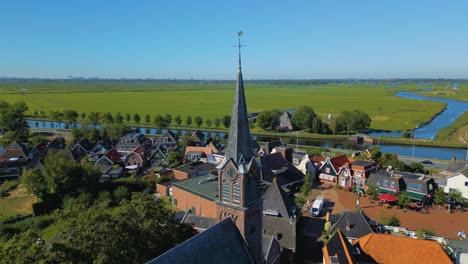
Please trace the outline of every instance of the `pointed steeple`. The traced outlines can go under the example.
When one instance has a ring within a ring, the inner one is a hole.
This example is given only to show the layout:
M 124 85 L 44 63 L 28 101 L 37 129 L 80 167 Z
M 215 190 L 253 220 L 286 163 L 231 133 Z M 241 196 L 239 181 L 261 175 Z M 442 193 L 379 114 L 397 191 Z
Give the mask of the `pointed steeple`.
M 241 56 L 240 49 L 242 46 L 240 42 L 240 37 L 243 32 L 238 32 L 239 39 L 239 43 L 237 46 L 239 49 L 239 60 L 237 80 L 234 101 L 232 110 L 230 128 L 228 140 L 228 144 L 226 150 L 225 163 L 231 158 L 235 161 L 237 165 L 244 163 L 248 163 L 254 155 L 252 147 L 248 118 L 246 101 L 245 97 L 241 66 Z

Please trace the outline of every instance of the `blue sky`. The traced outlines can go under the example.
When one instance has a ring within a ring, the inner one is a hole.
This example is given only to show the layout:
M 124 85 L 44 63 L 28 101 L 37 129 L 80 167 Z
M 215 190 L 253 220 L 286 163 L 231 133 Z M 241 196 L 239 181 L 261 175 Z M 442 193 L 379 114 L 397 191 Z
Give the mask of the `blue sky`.
M 57 77 L 78 76 L 112 78 L 163 78 L 234 79 L 237 65 L 236 49 L 232 47 L 236 43 L 237 31 L 244 31 L 243 42 L 247 45 L 243 51 L 243 66 L 245 79 L 390 78 L 394 77 L 455 78 L 468 78 L 468 1 L 416 1 L 399 0 L 385 1 L 335 0 L 279 1 L 183 1 L 179 0 L 161 1 L 147 1 L 29 0 L 4 0 L 0 5 L 0 76 L 31 77 Z

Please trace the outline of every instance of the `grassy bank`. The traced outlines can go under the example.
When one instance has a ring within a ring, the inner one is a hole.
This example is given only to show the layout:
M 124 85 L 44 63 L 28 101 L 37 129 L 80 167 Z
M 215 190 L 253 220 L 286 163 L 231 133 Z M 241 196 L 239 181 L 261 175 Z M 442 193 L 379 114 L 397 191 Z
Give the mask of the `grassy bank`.
M 460 142 L 460 144 L 465 144 L 468 140 L 467 136 L 466 131 L 468 131 L 468 111 L 465 111 L 462 115 L 457 118 L 454 123 L 438 131 L 436 138 L 437 140 L 455 142 Z
M 9 102 L 25 101 L 30 108 L 29 115 L 39 110 L 47 114 L 52 110 L 61 111 L 68 109 L 75 110 L 79 112 L 102 112 L 139 114 L 142 118 L 147 114 L 153 116 L 157 113 L 162 114 L 181 115 L 184 120 L 186 116 L 200 116 L 205 120 L 230 115 L 234 90 L 234 82 L 178 83 L 144 82 L 88 82 L 0 82 L 0 97 Z M 415 90 L 419 88 L 411 84 L 403 84 L 396 88 L 387 88 L 385 83 L 373 85 L 369 84 L 309 84 L 303 85 L 284 83 L 275 84 L 269 83 L 251 83 L 247 82 L 245 86 L 249 112 L 257 112 L 273 108 L 282 109 L 295 108 L 302 105 L 311 106 L 322 118 L 326 118 L 329 114 L 336 116 L 346 110 L 359 109 L 369 114 L 372 119 L 371 128 L 386 130 L 403 130 L 412 128 L 421 123 L 428 121 L 445 106 L 441 103 L 406 99 L 393 96 L 397 90 Z

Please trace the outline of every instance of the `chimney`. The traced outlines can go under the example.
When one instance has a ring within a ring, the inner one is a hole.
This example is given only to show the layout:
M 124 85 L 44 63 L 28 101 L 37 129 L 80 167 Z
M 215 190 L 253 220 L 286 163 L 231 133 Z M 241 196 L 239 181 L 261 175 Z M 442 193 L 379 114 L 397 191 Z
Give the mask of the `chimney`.
M 350 225 L 349 220 L 346 220 L 346 231 L 350 231 L 351 230 L 351 226 Z
M 280 146 L 282 147 L 277 147 L 275 148 L 277 152 L 280 152 L 285 159 L 292 163 L 292 159 L 293 149 L 291 147 L 285 146 Z

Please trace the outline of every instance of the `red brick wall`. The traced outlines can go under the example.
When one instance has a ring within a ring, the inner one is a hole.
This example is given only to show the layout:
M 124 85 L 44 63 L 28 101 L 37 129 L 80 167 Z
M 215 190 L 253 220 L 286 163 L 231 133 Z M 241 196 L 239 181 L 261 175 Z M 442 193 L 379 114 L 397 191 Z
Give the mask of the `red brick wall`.
M 193 206 L 195 209 L 195 214 L 212 218 L 216 218 L 216 205 L 214 201 L 211 201 L 181 189 L 173 185 L 173 204 L 176 205 L 179 209 L 184 210 L 188 209 L 191 210 Z
M 168 196 L 169 194 L 169 190 L 171 186 L 165 186 L 160 184 L 156 184 L 156 191 L 162 195 L 164 196 Z
M 181 180 L 188 179 L 188 174 L 180 171 L 174 170 L 173 171 L 174 178 Z

